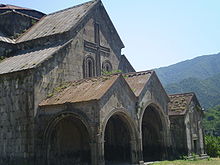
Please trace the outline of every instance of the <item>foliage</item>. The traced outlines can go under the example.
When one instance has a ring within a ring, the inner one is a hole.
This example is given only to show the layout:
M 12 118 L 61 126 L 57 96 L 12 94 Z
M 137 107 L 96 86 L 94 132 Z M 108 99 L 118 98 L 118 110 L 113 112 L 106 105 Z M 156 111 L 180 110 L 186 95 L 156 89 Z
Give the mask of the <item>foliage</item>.
M 200 102 L 203 107 L 208 108 L 213 107 L 220 104 L 220 64 L 219 66 L 220 60 L 220 53 L 214 55 L 202 56 L 195 58 L 191 60 L 184 61 L 167 67 L 163 67 L 155 70 L 157 74 L 165 88 L 168 93 L 176 93 L 195 92 Z
M 220 137 L 210 136 L 205 136 L 206 150 L 207 154 L 212 157 L 220 157 Z
M 204 129 L 206 134 L 209 135 L 216 136 L 220 136 L 220 105 L 216 106 L 207 110 L 205 113 L 205 117 L 203 123 Z
M 0 56 L 0 62 L 6 58 L 5 56 Z
M 109 72 L 107 71 L 102 70 L 102 75 L 109 75 L 118 73 L 122 73 L 122 71 L 120 70 L 114 70 Z
M 54 88 L 53 87 L 53 91 L 47 95 L 47 98 L 49 98 L 64 90 L 65 89 L 70 86 L 70 83 L 64 83 L 60 85 Z
M 173 83 L 177 83 L 183 80 L 183 79 L 187 79 L 191 77 L 194 78 L 196 78 L 200 80 L 206 79 L 206 78 L 214 76 L 216 74 L 220 73 L 220 64 L 219 66 L 220 60 L 220 52 L 219 54 L 204 56 L 200 56 L 196 58 L 177 63 L 178 64 L 171 65 L 167 67 L 163 67 L 158 69 L 156 69 L 156 71 L 162 83 L 165 85 Z
M 198 99 L 203 107 L 208 108 L 213 107 L 220 104 L 220 74 L 217 74 L 212 77 L 210 77 L 204 80 L 201 80 L 197 78 L 191 78 L 185 79 L 177 83 L 170 84 L 164 87 L 168 93 L 178 93 L 195 92 L 198 98 Z

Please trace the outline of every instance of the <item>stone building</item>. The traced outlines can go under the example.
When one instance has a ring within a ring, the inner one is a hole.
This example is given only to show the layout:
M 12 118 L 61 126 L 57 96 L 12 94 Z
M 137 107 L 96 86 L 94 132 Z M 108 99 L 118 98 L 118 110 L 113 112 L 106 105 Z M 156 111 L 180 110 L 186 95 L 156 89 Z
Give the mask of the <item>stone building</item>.
M 182 94 L 179 94 L 169 95 L 170 99 L 169 108 L 169 116 L 171 127 L 171 132 L 174 148 L 176 152 L 177 156 L 184 155 L 192 155 L 193 153 L 199 155 L 203 155 L 205 154 L 204 147 L 204 138 L 202 126 L 203 112 L 201 107 L 195 94 L 193 93 L 186 93 Z
M 12 6 L 0 5 L 0 18 L 9 24 L 0 23 L 0 152 L 0 164 L 17 164 L 54 165 L 85 164 L 100 165 L 117 163 L 138 164 L 146 161 L 167 159 L 172 156 L 173 151 L 168 108 L 169 98 L 154 71 L 136 72 L 125 56 L 120 54 L 124 45 L 100 0 L 94 0 L 86 3 L 53 13 L 47 15 L 33 10 L 16 7 L 11 11 Z M 15 21 L 6 20 L 8 12 Z M 108 74 L 120 69 L 122 73 Z M 21 28 L 6 28 L 5 25 L 11 27 L 18 26 Z

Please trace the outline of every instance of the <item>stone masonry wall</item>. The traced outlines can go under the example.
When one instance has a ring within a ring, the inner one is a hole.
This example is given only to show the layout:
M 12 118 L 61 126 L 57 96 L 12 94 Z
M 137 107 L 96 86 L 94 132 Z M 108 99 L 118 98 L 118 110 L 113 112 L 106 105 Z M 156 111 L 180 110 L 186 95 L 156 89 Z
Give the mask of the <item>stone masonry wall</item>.
M 53 93 L 53 89 L 58 86 L 70 81 L 78 80 L 83 78 L 83 61 L 86 56 L 89 55 L 95 59 L 95 54 L 84 50 L 84 39 L 94 43 L 94 23 L 92 18 L 81 31 L 79 31 L 75 38 L 67 45 L 61 50 L 56 53 L 54 57 L 49 60 L 45 62 L 36 70 L 35 75 L 35 112 L 39 103 L 49 95 Z M 110 61 L 114 70 L 118 69 L 119 60 L 116 56 L 113 51 L 111 51 L 109 57 L 101 57 L 101 62 L 104 62 L 106 60 Z M 103 43 L 103 46 L 110 47 L 107 42 L 101 34 L 102 38 L 101 42 Z
M 184 122 L 184 116 L 170 116 L 171 130 L 171 136 L 173 147 L 174 152 L 174 157 L 177 158 L 182 155 L 187 155 L 188 153 L 186 137 L 186 130 Z
M 9 165 L 13 163 L 20 164 L 24 163 L 29 161 L 33 155 L 33 123 L 34 125 L 33 116 L 33 78 L 29 72 L 19 72 L 21 73 L 16 73 L 5 75 L 0 75 L 0 143 L 0 164 L 5 164 Z
M 167 95 L 158 78 L 155 73 L 153 73 L 147 84 L 147 86 L 145 86 L 145 92 L 142 93 L 139 97 L 139 104 L 141 108 L 144 108 L 144 103 L 154 102 L 155 103 L 159 106 L 160 106 L 161 110 L 163 110 L 164 114 L 168 115 L 168 107 L 167 107 L 169 99 Z
M 19 35 L 20 34 L 24 32 L 29 28 L 35 23 L 37 22 L 37 20 L 27 16 L 13 12 L 10 12 L 6 14 L 1 14 L 0 17 L 0 27 L 1 31 L 2 31 L 10 37 L 17 38 Z

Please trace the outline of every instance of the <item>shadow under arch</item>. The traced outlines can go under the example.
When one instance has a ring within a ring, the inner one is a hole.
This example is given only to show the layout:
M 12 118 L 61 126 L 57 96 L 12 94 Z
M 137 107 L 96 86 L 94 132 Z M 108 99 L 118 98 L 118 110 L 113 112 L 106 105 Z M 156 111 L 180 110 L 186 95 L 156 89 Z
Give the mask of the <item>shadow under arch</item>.
M 146 107 L 142 113 L 140 121 L 140 127 L 142 139 L 142 148 L 143 160 L 145 161 L 149 161 L 162 160 L 166 157 L 167 153 L 165 146 L 166 146 L 167 130 L 168 125 L 167 124 L 165 115 L 160 107 L 154 103 L 149 103 Z
M 108 115 L 105 119 L 103 123 L 102 131 L 102 139 L 104 142 L 104 152 L 105 164 L 108 165 L 110 164 L 131 163 L 137 162 L 138 157 L 137 152 L 138 135 L 137 126 L 135 126 L 135 124 L 132 120 L 129 114 L 125 109 L 121 108 L 122 109 L 115 109 L 110 113 Z
M 87 121 L 89 121 L 80 114 L 72 112 L 66 111 L 57 115 L 51 119 L 44 133 L 44 145 L 46 145 L 46 155 L 47 165 L 70 165 L 74 164 L 87 165 L 91 164 L 91 152 L 90 143 L 92 135 L 91 130 Z

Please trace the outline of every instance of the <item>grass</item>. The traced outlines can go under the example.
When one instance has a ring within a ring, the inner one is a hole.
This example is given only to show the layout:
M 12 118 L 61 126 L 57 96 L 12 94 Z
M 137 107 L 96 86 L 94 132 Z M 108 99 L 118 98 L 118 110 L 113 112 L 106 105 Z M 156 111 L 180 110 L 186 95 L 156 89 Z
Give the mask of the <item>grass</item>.
M 180 160 L 170 161 L 166 161 L 156 162 L 152 164 L 154 165 L 220 165 L 220 158 L 209 158 L 211 159 L 199 160 Z

